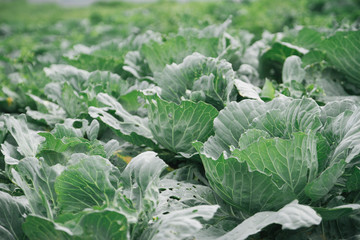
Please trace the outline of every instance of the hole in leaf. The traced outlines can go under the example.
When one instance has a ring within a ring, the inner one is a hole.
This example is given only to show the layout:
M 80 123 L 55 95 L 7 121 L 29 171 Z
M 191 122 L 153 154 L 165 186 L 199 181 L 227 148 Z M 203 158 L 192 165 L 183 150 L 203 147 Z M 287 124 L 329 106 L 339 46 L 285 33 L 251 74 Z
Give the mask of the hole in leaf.
M 83 124 L 81 121 L 76 121 L 73 123 L 73 127 L 77 129 L 78 129 L 82 128 Z
M 171 196 L 168 198 L 176 200 L 178 200 L 179 202 L 180 198 L 176 196 Z

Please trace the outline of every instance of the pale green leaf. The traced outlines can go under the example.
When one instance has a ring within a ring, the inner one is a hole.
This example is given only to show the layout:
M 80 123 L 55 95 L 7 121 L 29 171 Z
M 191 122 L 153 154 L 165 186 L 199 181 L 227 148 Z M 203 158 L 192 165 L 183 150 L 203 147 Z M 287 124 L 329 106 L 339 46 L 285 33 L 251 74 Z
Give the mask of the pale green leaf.
M 338 179 L 344 172 L 344 171 L 346 164 L 344 161 L 340 161 L 327 168 L 325 171 L 323 171 L 319 177 L 315 179 L 306 186 L 305 191 L 306 195 L 312 199 L 314 201 L 320 200 L 323 196 L 324 196 L 331 190 Z
M 333 66 L 348 76 L 348 82 L 359 88 L 360 85 L 359 79 L 360 75 L 360 48 L 358 47 L 360 43 L 360 31 L 338 31 L 332 36 L 321 43 L 320 48 L 326 51 L 327 58 L 331 64 Z
M 192 142 L 196 140 L 205 141 L 213 132 L 212 127 L 214 118 L 218 115 L 218 111 L 212 106 L 202 102 L 195 103 L 191 101 L 183 101 L 178 105 L 174 103 L 163 100 L 156 95 L 146 96 L 148 101 L 149 127 L 156 141 L 166 148 L 176 153 L 182 154 L 185 156 L 189 156 L 195 152 L 195 150 L 192 146 Z
M 164 169 L 167 165 L 159 158 L 155 152 L 148 151 L 140 154 L 134 158 L 130 162 L 123 172 L 121 177 L 126 191 L 126 194 L 133 202 L 138 211 L 147 211 L 146 214 L 150 214 L 154 209 L 157 205 L 158 197 L 158 186 L 160 179 L 160 175 Z
M 277 212 L 260 212 L 247 219 L 231 231 L 218 239 L 219 240 L 230 240 L 237 239 L 239 240 L 246 239 L 250 236 L 261 231 L 262 229 L 271 224 L 277 224 L 281 225 L 283 230 L 287 229 L 292 230 L 298 229 L 304 227 L 309 227 L 313 225 L 320 225 L 321 219 L 311 207 L 304 205 L 298 204 L 297 199 L 285 206 Z
M 22 227 L 23 222 L 25 221 L 26 215 L 29 211 L 28 204 L 25 198 L 19 197 L 14 197 L 4 192 L 0 191 L 0 205 L 2 209 L 0 212 L 0 237 L 4 239 L 15 240 L 25 239 L 25 236 Z
M 142 235 L 140 239 L 145 240 L 165 240 L 170 239 L 179 240 L 191 237 L 199 231 L 203 227 L 198 219 L 202 218 L 205 220 L 210 220 L 218 209 L 217 205 L 210 206 L 208 205 L 203 205 L 175 211 L 165 215 L 159 216 L 156 222 Z
M 60 225 L 48 219 L 39 216 L 31 215 L 26 218 L 26 222 L 23 224 L 23 228 L 26 235 L 30 240 L 47 240 L 52 239 L 65 240 L 69 240 L 73 239 L 72 235 L 73 235 L 71 231 L 67 228 Z
M 241 162 L 245 162 L 248 164 L 251 171 L 258 171 L 264 174 L 271 176 L 273 182 L 281 189 L 285 184 L 287 188 L 299 198 L 303 198 L 303 192 L 307 183 L 311 181 L 316 177 L 318 164 L 317 163 L 316 140 L 313 134 L 294 133 L 293 138 L 286 140 L 277 138 L 269 139 L 265 139 L 261 138 L 257 141 L 243 150 L 236 149 L 231 153 Z
M 225 201 L 229 204 L 243 211 L 246 217 L 247 217 L 259 211 L 270 210 L 277 210 L 289 202 L 295 199 L 295 195 L 285 187 L 284 189 L 279 189 L 271 179 L 271 177 L 256 171 L 251 172 L 247 163 L 245 162 L 241 162 L 237 159 L 233 157 L 225 158 L 224 155 L 214 158 L 214 156 L 208 155 L 204 152 L 202 143 L 197 142 L 193 144 L 199 152 L 204 166 L 207 178 L 213 190 Z
M 9 115 L 5 115 L 5 123 L 8 130 L 14 138 L 16 141 L 18 145 L 18 150 L 23 156 L 28 157 L 33 157 L 36 155 L 38 147 L 40 143 L 41 137 L 36 134 L 36 132 L 28 128 L 26 119 L 25 115 L 21 115 L 17 118 L 14 117 Z
M 231 64 L 225 61 L 214 58 L 206 57 L 198 53 L 194 53 L 184 59 L 182 63 L 167 65 L 162 71 L 154 75 L 154 80 L 162 90 L 161 91 L 161 97 L 165 100 L 174 102 L 179 104 L 182 98 L 189 99 L 193 98 L 194 93 L 202 95 L 202 100 L 213 105 L 218 109 L 222 109 L 228 101 L 236 99 L 236 95 L 233 94 L 233 82 L 235 77 L 235 73 L 232 68 Z
M 156 146 L 152 139 L 153 137 L 148 125 L 148 119 L 133 115 L 126 111 L 122 106 L 122 105 L 109 95 L 102 93 L 98 94 L 98 101 L 104 104 L 109 107 L 100 108 L 92 107 L 89 108 L 89 115 L 94 118 L 98 118 L 107 125 L 113 129 L 118 135 L 126 140 L 138 145 L 144 144 L 151 147 L 156 147 Z M 118 118 L 116 118 L 108 112 L 109 109 L 114 110 Z
M 115 189 L 110 180 L 110 175 L 113 167 L 109 161 L 98 156 L 83 156 L 73 164 L 67 167 L 57 178 L 55 182 L 55 189 L 58 196 L 58 202 L 61 209 L 65 212 L 75 212 L 86 208 L 90 208 L 94 206 L 98 206 L 109 205 L 113 199 L 115 194 Z
M 305 75 L 305 71 L 302 67 L 302 62 L 299 56 L 294 55 L 287 58 L 286 57 L 282 71 L 282 79 L 283 83 L 289 83 L 293 80 L 300 83 L 304 80 Z

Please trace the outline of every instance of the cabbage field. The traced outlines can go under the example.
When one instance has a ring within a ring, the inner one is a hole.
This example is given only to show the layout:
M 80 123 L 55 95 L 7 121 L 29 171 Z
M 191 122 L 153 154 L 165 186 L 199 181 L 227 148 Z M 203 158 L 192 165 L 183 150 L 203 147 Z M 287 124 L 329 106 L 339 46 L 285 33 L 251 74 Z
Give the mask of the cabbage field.
M 50 4 L 30 4 L 22 0 L 3 1 L 0 7 L 0 239 L 9 240 L 89 239 L 150 240 L 227 240 L 254 239 L 303 240 L 360 239 L 360 2 L 353 0 L 288 0 L 209 1 L 178 3 L 166 0 L 150 3 L 99 2 L 87 7 L 68 8 Z

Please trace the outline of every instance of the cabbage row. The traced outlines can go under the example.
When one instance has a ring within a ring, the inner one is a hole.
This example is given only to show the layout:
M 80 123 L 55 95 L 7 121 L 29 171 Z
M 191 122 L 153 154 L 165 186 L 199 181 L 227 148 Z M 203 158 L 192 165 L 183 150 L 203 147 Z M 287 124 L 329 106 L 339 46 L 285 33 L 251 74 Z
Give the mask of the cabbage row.
M 335 29 L 321 29 L 299 27 L 275 34 L 266 32 L 256 41 L 248 31 L 228 31 L 230 19 L 219 25 L 211 25 L 203 29 L 183 28 L 176 33 L 166 35 L 151 31 L 133 33 L 126 37 L 104 40 L 97 44 L 68 46 L 65 42 L 50 42 L 35 58 L 31 65 L 13 62 L 10 55 L 5 55 L 0 60 L 5 78 L 0 101 L 0 141 L 1 145 L 0 164 L 0 235 L 2 239 L 194 239 L 202 240 L 249 239 L 354 239 L 360 236 L 360 97 L 360 33 L 355 24 Z M 53 34 L 61 34 L 67 31 L 66 26 L 56 25 Z M 104 29 L 104 34 L 115 29 Z

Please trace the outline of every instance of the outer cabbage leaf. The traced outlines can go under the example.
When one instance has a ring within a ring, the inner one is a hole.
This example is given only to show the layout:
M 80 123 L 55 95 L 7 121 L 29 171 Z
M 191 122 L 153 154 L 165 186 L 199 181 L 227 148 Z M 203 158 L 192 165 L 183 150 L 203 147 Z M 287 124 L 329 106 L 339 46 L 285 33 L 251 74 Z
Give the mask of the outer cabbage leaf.
M 78 159 L 74 159 L 75 162 L 67 167 L 56 179 L 55 184 L 55 188 L 58 198 L 59 207 L 65 212 L 76 212 L 90 207 L 107 205 L 108 206 L 113 199 L 115 194 L 115 188 L 111 182 L 113 172 L 112 170 L 113 166 L 109 161 L 99 156 L 89 156 L 83 155 Z
M 156 141 L 166 148 L 176 153 L 180 153 L 184 156 L 189 156 L 195 152 L 195 150 L 192 146 L 192 142 L 196 140 L 204 141 L 213 133 L 212 123 L 218 112 L 214 107 L 202 102 L 195 103 L 191 101 L 181 101 L 180 105 L 160 99 L 157 95 L 147 95 L 146 97 L 148 101 L 149 127 Z
M 229 204 L 243 211 L 243 213 L 245 218 L 259 211 L 270 210 L 277 210 L 294 199 L 295 199 L 295 195 L 285 189 L 279 189 L 271 179 L 271 177 L 256 171 L 251 172 L 247 163 L 245 162 L 241 162 L 237 159 L 233 157 L 227 158 L 222 154 L 221 156 L 214 158 L 214 156 L 208 155 L 204 151 L 202 143 L 197 142 L 193 144 L 199 152 L 205 168 L 207 178 L 213 190 L 225 201 Z
M 26 199 L 18 197 L 14 197 L 4 192 L 0 191 L 0 204 L 2 208 L 0 212 L 0 237 L 3 239 L 15 240 L 16 239 L 25 239 L 24 233 L 22 229 L 22 225 L 29 210 L 28 205 Z
M 197 38 L 193 37 L 186 39 L 181 36 L 177 36 L 177 37 L 170 39 L 163 43 L 153 42 L 143 45 L 141 49 L 141 53 L 145 56 L 150 68 L 153 73 L 162 71 L 167 64 L 177 63 L 181 63 L 186 56 L 190 55 L 194 52 L 198 52 L 206 56 L 211 57 L 216 57 L 218 53 L 219 38 Z
M 198 219 L 202 218 L 205 220 L 210 220 L 218 209 L 218 206 L 215 205 L 211 206 L 207 205 L 198 206 L 174 211 L 168 214 L 160 216 L 156 221 L 139 239 L 146 240 L 165 240 L 169 239 L 180 240 L 186 238 L 192 237 L 196 233 L 203 227 Z
M 233 102 L 229 103 L 225 109 L 221 111 L 218 116 L 214 121 L 214 125 L 215 137 L 211 138 L 206 142 L 204 147 L 206 151 L 210 151 L 214 152 L 214 156 L 219 155 L 224 151 L 229 152 L 229 146 L 237 146 L 241 135 L 248 129 L 249 129 L 251 124 L 254 119 L 262 114 L 265 110 L 265 105 L 263 102 L 252 100 L 244 100 L 240 102 Z M 210 150 L 213 148 L 215 150 L 220 148 L 215 145 L 223 146 L 223 149 L 215 151 Z
M 47 125 L 52 126 L 53 126 L 57 123 L 62 122 L 66 117 L 66 112 L 58 105 L 49 101 L 45 100 L 42 99 L 34 95 L 30 94 L 29 95 L 35 102 L 37 107 L 37 111 L 33 110 L 31 110 L 28 106 L 27 109 L 26 114 L 32 118 L 32 119 L 40 121 L 44 121 Z
M 132 143 L 138 145 L 144 144 L 150 147 L 157 147 L 152 139 L 153 137 L 148 125 L 148 119 L 133 115 L 126 111 L 120 103 L 110 96 L 101 92 L 97 97 L 98 101 L 109 107 L 100 108 L 92 107 L 89 108 L 89 112 L 90 116 L 94 118 L 99 118 L 103 122 L 112 128 L 119 136 Z M 118 118 L 115 117 L 107 112 L 110 110 L 114 110 Z
M 148 151 L 140 154 L 134 158 L 130 162 L 122 173 L 121 178 L 124 190 L 122 195 L 126 196 L 126 199 L 130 199 L 132 208 L 136 209 L 135 218 L 137 221 L 132 230 L 132 239 L 139 239 L 142 233 L 148 226 L 149 221 L 151 220 L 156 208 L 158 205 L 159 192 L 158 187 L 159 187 L 160 175 L 167 166 L 160 158 L 158 158 L 156 153 Z M 124 206 L 124 197 L 121 195 L 118 204 Z
M 326 169 L 321 173 L 319 177 L 315 179 L 310 183 L 306 186 L 305 191 L 306 195 L 312 199 L 314 201 L 315 201 L 319 200 L 329 192 L 342 174 L 343 174 L 345 169 L 346 164 L 343 160 L 341 161 L 336 163 Z
M 305 70 L 301 67 L 302 63 L 301 58 L 295 55 L 287 58 L 286 57 L 282 71 L 282 79 L 283 83 L 289 83 L 293 80 L 300 83 L 304 80 L 305 74 Z
M 179 104 L 182 99 L 184 98 L 196 100 L 202 100 L 213 105 L 218 109 L 223 108 L 228 101 L 235 99 L 236 95 L 232 91 L 234 87 L 234 83 L 235 73 L 232 69 L 231 64 L 225 61 L 206 57 L 198 53 L 195 53 L 185 58 L 181 64 L 177 64 L 167 65 L 162 71 L 154 75 L 154 80 L 162 90 L 161 91 L 161 97 L 165 100 L 174 102 Z
M 359 77 L 360 79 L 360 56 L 360 51 L 359 47 L 360 41 L 360 31 L 339 31 L 329 38 L 324 40 L 320 45 L 320 49 L 325 50 L 328 61 L 336 68 L 347 75 L 349 83 L 357 87 L 360 87 Z
M 125 192 L 129 199 L 133 201 L 133 203 L 138 211 L 147 211 L 146 215 L 147 214 L 151 214 L 151 211 L 153 211 L 157 205 L 158 195 L 158 186 L 160 179 L 160 175 L 163 171 L 167 165 L 159 158 L 157 156 L 155 152 L 148 151 L 140 154 L 131 160 L 131 161 L 122 173 L 121 177 L 123 184 Z
M 102 92 L 106 92 L 111 95 L 118 96 L 124 94 L 129 87 L 127 82 L 122 79 L 119 75 L 112 73 L 108 71 L 100 71 L 88 72 L 84 70 L 75 68 L 75 67 L 68 65 L 60 65 L 52 65 L 48 68 L 45 68 L 44 70 L 46 74 L 53 82 L 57 82 L 62 83 L 66 82 L 78 93 L 82 92 L 86 92 L 89 98 L 91 99 L 95 98 L 98 93 Z
M 43 216 L 47 216 L 48 218 L 52 219 L 56 213 L 55 209 L 57 206 L 57 196 L 54 185 L 55 184 L 55 180 L 60 174 L 63 170 L 65 168 L 59 165 L 52 166 L 48 166 L 44 161 L 33 158 L 24 158 L 18 165 L 18 170 L 16 171 L 12 168 L 12 174 L 15 182 L 24 192 L 29 202 L 31 209 L 32 213 Z
M 360 167 L 354 167 L 353 172 L 352 170 L 351 175 L 348 180 L 346 184 L 346 187 L 349 192 L 354 191 L 359 191 L 360 189 Z
M 335 220 L 345 216 L 353 215 L 360 212 L 360 204 L 344 204 L 346 205 L 341 205 L 336 207 L 330 208 L 325 208 L 317 207 L 313 208 L 318 212 L 316 213 L 320 214 L 323 220 L 327 220 L 327 221 L 331 220 Z
M 61 225 L 43 217 L 32 215 L 31 215 L 26 218 L 26 222 L 23 224 L 23 228 L 26 235 L 29 239 L 46 240 L 50 239 L 69 240 L 73 239 L 72 235 L 73 235 L 71 231 L 67 228 L 62 226 Z
M 292 230 L 304 227 L 309 227 L 313 225 L 320 225 L 321 219 L 311 207 L 304 205 L 299 204 L 296 200 L 281 208 L 278 212 L 260 212 L 247 219 L 234 229 L 228 233 L 217 239 L 219 240 L 246 239 L 250 236 L 260 231 L 267 226 L 271 224 L 278 224 L 282 225 L 283 230 L 287 229 Z
M 48 68 L 44 68 L 44 71 L 47 77 L 48 77 L 54 82 L 61 82 L 59 83 L 68 82 L 78 93 L 82 88 L 83 90 L 83 86 L 87 84 L 87 81 L 90 75 L 90 73 L 84 70 L 68 65 L 59 64 L 55 64 L 53 65 L 52 65 Z
M 46 85 L 45 89 L 45 93 L 47 97 L 56 102 L 61 107 L 64 109 L 68 117 L 74 118 L 87 111 L 87 100 L 84 95 L 79 95 L 79 93 L 75 91 L 73 87 L 66 82 L 62 83 L 53 82 Z
M 17 118 L 19 119 L 12 117 L 14 116 L 6 115 L 4 117 L 6 126 L 8 131 L 9 131 L 14 138 L 18 145 L 18 150 L 23 156 L 28 157 L 33 157 L 36 155 L 39 144 L 41 140 L 41 137 L 36 134 L 36 132 L 28 128 L 26 119 L 25 115 L 21 115 Z

